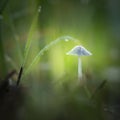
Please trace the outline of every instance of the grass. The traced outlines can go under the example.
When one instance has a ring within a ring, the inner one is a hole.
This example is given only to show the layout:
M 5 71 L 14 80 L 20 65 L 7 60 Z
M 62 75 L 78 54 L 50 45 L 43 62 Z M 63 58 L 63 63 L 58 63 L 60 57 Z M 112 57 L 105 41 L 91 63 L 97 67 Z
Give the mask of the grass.
M 64 25 L 67 23 L 61 23 L 60 26 L 62 29 L 62 33 L 59 29 L 59 25 L 53 21 L 51 27 L 50 23 L 46 23 L 46 28 L 41 28 L 38 31 L 39 25 L 39 17 L 41 13 L 37 12 L 33 16 L 32 23 L 26 38 L 23 42 L 23 46 L 21 48 L 21 39 L 19 35 L 16 31 L 18 23 L 12 19 L 9 9 L 8 10 L 9 15 L 6 18 L 15 40 L 15 42 L 10 39 L 9 41 L 16 46 L 16 51 L 15 55 L 19 54 L 20 64 L 17 60 L 16 64 L 10 55 L 5 53 L 4 48 L 3 40 L 4 39 L 0 38 L 0 61 L 1 67 L 3 71 L 0 71 L 1 74 L 5 73 L 6 75 L 7 71 L 5 67 L 7 65 L 6 61 L 7 59 L 13 68 L 20 70 L 18 78 L 17 85 L 22 82 L 21 86 L 25 87 L 24 91 L 25 93 L 25 99 L 24 97 L 25 102 L 21 105 L 18 113 L 20 117 L 24 120 L 30 120 L 34 119 L 39 120 L 39 119 L 46 120 L 81 120 L 79 119 L 86 120 L 107 120 L 109 112 L 105 111 L 111 102 L 115 102 L 112 95 L 112 101 L 109 95 L 110 93 L 108 86 L 106 86 L 106 81 L 101 82 L 101 78 L 98 77 L 101 76 L 100 72 L 96 72 L 99 68 L 94 69 L 94 61 L 93 66 L 89 64 L 94 59 L 96 63 L 100 61 L 103 66 L 105 65 L 101 59 L 97 61 L 97 57 L 102 58 L 101 53 L 104 53 L 104 49 L 100 47 L 105 43 L 100 41 L 99 47 L 100 55 L 97 46 L 93 46 L 98 42 L 97 39 L 92 36 L 90 42 L 86 33 L 84 38 L 88 38 L 86 41 L 80 39 L 79 34 L 79 29 L 77 25 L 73 30 L 70 23 L 65 29 Z M 91 44 L 93 52 L 95 55 L 95 59 L 92 57 L 90 62 L 86 60 L 86 64 L 86 68 L 83 69 L 83 73 L 86 81 L 85 86 L 76 85 L 77 78 L 76 73 L 77 69 L 77 64 L 76 59 L 71 58 L 71 60 L 64 54 L 66 53 L 64 49 L 68 50 L 69 44 L 69 40 L 73 48 L 73 43 L 81 43 L 86 44 L 89 48 L 89 44 Z M 54 69 L 56 75 L 60 74 L 58 66 L 62 65 L 63 69 L 61 69 L 63 74 L 59 77 L 54 78 L 51 72 Z M 32 57 L 28 57 L 31 51 L 37 50 L 33 48 L 38 46 L 38 49 Z M 42 36 L 36 38 L 36 31 Z M 37 46 L 33 46 L 35 41 L 39 41 Z M 59 58 L 57 55 L 57 49 L 61 55 Z M 43 5 L 43 12 L 47 9 Z M 33 70 L 34 65 L 38 70 Z M 42 65 L 48 68 L 42 69 Z M 55 54 L 51 58 L 49 56 Z M 21 65 L 19 68 L 17 64 Z M 28 64 L 29 59 L 30 59 L 30 63 Z M 65 13 L 65 19 L 67 16 Z M 65 36 L 69 34 L 71 36 Z M 54 53 L 54 47 L 56 51 Z M 56 78 L 56 81 L 52 80 Z M 80 40 L 74 39 L 79 38 Z M 40 61 L 40 57 L 42 60 Z M 88 64 L 91 66 L 87 66 Z M 111 101 L 107 100 L 110 99 Z M 24 50 L 21 49 L 24 48 Z

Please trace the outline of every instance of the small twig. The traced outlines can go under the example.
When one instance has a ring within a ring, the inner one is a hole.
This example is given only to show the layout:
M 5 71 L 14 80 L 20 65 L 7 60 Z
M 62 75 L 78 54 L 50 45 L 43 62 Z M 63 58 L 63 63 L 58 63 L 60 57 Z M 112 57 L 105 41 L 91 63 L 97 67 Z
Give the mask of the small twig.
M 19 73 L 16 85 L 18 86 L 20 82 L 22 75 L 23 71 L 23 67 L 21 67 Z

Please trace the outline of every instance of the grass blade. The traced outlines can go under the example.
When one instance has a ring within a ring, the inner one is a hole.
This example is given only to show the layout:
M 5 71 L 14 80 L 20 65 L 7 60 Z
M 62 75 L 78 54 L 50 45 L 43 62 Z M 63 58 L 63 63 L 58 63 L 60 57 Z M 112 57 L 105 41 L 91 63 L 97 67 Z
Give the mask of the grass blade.
M 24 68 L 26 62 L 29 52 L 31 45 L 33 39 L 32 38 L 33 35 L 36 27 L 37 26 L 37 22 L 39 13 L 38 11 L 34 18 L 31 26 L 30 29 L 27 41 L 25 47 L 24 54 L 24 58 L 22 66 Z
M 51 48 L 53 46 L 61 41 L 62 40 L 67 41 L 71 40 L 70 41 L 78 42 L 78 40 L 72 37 L 68 36 L 64 36 L 60 37 L 53 41 L 47 45 L 41 50 L 39 52 L 33 60 L 30 65 L 25 72 L 24 75 L 28 74 L 31 70 L 32 66 L 39 60 L 40 56 L 42 56 L 44 52 Z
M 24 70 L 25 64 L 27 60 L 30 49 L 33 38 L 32 38 L 36 27 L 37 25 L 38 18 L 39 14 L 39 12 L 37 12 L 35 16 L 31 25 L 30 29 L 27 40 L 24 51 L 24 55 L 23 58 L 24 56 L 23 60 L 19 73 L 17 81 L 17 85 L 16 83 L 17 87 L 20 83 L 20 81 L 22 77 Z

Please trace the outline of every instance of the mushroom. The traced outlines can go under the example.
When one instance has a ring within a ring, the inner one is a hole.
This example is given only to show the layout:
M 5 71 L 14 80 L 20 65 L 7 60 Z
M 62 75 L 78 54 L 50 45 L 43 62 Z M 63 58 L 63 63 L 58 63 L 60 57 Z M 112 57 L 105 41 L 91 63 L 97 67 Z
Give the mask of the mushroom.
M 67 51 L 67 55 L 71 55 L 78 56 L 78 78 L 79 80 L 82 79 L 82 65 L 81 61 L 80 56 L 89 56 L 93 54 L 90 52 L 82 46 L 76 46 L 68 52 Z

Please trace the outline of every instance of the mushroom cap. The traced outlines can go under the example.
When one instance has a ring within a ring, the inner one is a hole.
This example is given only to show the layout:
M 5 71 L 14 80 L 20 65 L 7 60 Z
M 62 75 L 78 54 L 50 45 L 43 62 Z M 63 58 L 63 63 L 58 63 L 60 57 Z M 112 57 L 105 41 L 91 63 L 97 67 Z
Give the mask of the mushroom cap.
M 90 52 L 82 46 L 76 46 L 68 52 L 67 51 L 67 55 L 71 55 L 80 56 L 89 56 L 93 54 Z

